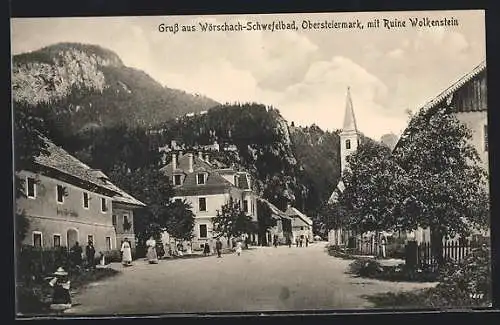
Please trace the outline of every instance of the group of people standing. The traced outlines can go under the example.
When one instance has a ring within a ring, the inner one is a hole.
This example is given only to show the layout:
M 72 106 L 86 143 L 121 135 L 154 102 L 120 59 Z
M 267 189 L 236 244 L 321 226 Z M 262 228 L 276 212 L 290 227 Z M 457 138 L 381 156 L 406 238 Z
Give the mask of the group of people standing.
M 295 242 L 296 247 L 304 247 L 302 246 L 308 247 L 310 240 L 308 236 L 301 235 L 300 237 L 296 237 Z M 287 237 L 287 244 L 291 249 L 292 245 L 292 239 L 289 237 Z
M 78 241 L 70 248 L 70 265 L 73 267 L 78 269 L 82 267 L 84 263 L 83 250 Z M 95 248 L 91 240 L 89 239 L 88 244 L 85 248 L 85 260 L 87 268 L 95 268 Z

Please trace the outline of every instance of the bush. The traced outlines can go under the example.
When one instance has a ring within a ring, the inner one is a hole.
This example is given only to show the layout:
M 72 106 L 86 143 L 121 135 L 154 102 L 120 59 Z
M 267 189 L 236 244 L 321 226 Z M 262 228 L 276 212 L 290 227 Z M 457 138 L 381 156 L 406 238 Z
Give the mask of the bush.
M 461 261 L 458 263 L 449 263 L 442 268 L 438 277 L 440 282 L 436 287 L 413 292 L 391 293 L 385 293 L 367 297 L 366 298 L 375 303 L 376 307 L 398 307 L 405 308 L 409 307 L 436 308 L 456 308 L 491 307 L 492 301 L 491 270 L 491 259 L 490 250 L 487 246 L 474 250 Z
M 407 267 L 403 264 L 392 266 L 383 266 L 377 261 L 373 259 L 358 259 L 350 264 L 348 272 L 357 276 L 376 279 L 380 280 L 391 281 L 420 282 L 434 282 L 438 280 L 438 274 L 429 269 L 414 269 Z
M 375 259 L 358 259 L 353 262 L 349 265 L 349 273 L 362 277 L 376 277 L 385 270 L 383 268 Z
M 340 258 L 345 259 L 356 259 L 353 257 L 354 251 L 354 249 L 350 248 L 345 248 L 347 247 L 341 246 L 332 245 L 327 247 L 328 254 L 331 256 Z
M 492 300 L 491 265 L 491 252 L 489 247 L 484 246 L 474 250 L 462 260 L 458 263 L 449 263 L 440 271 L 440 283 L 435 287 L 434 295 L 440 299 L 437 303 L 441 305 L 456 306 L 485 306 L 490 304 Z

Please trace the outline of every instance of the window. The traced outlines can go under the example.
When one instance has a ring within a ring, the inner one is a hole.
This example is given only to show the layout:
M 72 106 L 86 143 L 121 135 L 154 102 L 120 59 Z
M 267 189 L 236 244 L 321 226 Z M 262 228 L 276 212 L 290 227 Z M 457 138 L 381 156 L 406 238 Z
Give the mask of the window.
M 199 174 L 197 174 L 197 183 L 198 185 L 202 185 L 205 184 L 205 174 L 201 173 Z
M 61 245 L 61 236 L 58 234 L 54 234 L 53 237 L 53 246 L 56 247 L 60 247 Z
M 206 198 L 199 198 L 199 211 L 206 211 L 207 209 L 206 202 Z
M 174 175 L 173 182 L 174 180 L 174 185 L 181 185 L 181 175 Z
M 101 198 L 101 210 L 102 212 L 106 212 L 108 210 L 107 203 L 106 199 L 105 198 Z
M 84 192 L 83 195 L 83 207 L 87 209 L 89 208 L 89 194 L 86 192 Z
M 112 215 L 112 223 L 114 227 L 115 225 L 116 227 L 117 223 L 116 215 Z
M 177 199 L 176 197 L 175 202 L 180 203 L 182 202 L 182 199 L 178 198 Z
M 484 125 L 484 145 L 485 149 L 483 150 L 488 151 L 488 132 L 487 125 Z
M 201 238 L 207 238 L 207 225 L 201 224 L 203 225 L 199 225 L 200 237 Z
M 347 149 L 351 149 L 351 143 L 350 139 L 347 139 L 345 142 L 345 148 Z
M 112 249 L 111 244 L 111 237 L 107 237 L 105 238 L 106 248 L 107 250 L 111 250 Z
M 124 213 L 123 218 L 123 227 L 124 231 L 127 231 L 131 229 L 131 223 L 129 222 L 128 215 L 125 215 Z
M 31 177 L 27 177 L 26 183 L 27 191 L 26 189 L 27 195 L 27 197 L 31 198 L 35 198 L 36 196 L 36 183 L 35 179 Z
M 33 246 L 38 248 L 42 247 L 42 233 L 37 231 L 34 231 L 33 234 Z
M 244 212 L 248 212 L 248 202 L 249 201 L 245 200 L 243 202 L 243 208 Z
M 57 202 L 59 203 L 63 203 L 64 201 L 64 187 L 61 185 L 57 185 Z
M 88 235 L 87 240 L 87 242 L 94 242 L 94 238 L 93 235 Z
M 304 230 L 304 227 L 300 227 L 300 230 Z

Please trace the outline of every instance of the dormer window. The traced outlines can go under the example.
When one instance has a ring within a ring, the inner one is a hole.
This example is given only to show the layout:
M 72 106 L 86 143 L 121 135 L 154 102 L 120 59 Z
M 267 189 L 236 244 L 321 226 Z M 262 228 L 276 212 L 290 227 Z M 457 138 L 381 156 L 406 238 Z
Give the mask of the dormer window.
M 183 184 L 182 183 L 182 179 L 181 175 L 174 175 L 173 178 L 173 183 L 175 186 Z
M 351 143 L 350 139 L 347 139 L 345 142 L 345 148 L 347 149 L 351 149 Z
M 204 185 L 206 182 L 206 174 L 202 173 L 198 173 L 200 174 L 197 174 L 197 185 Z

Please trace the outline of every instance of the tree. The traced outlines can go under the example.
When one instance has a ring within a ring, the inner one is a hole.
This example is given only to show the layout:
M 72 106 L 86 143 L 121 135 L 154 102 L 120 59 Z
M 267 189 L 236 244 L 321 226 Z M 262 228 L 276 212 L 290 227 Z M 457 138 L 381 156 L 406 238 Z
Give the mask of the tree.
M 457 235 L 465 237 L 470 234 L 472 227 L 487 228 L 489 216 L 488 197 L 486 182 L 487 175 L 485 170 L 481 167 L 480 159 L 476 150 L 470 141 L 472 133 L 454 114 L 450 114 L 448 107 L 441 107 L 432 115 L 423 112 L 413 118 L 410 124 L 409 136 L 402 138 L 393 155 L 396 162 L 404 169 L 407 179 L 405 193 L 405 198 L 400 207 L 400 213 L 405 216 L 406 223 L 402 227 L 408 229 L 414 229 L 418 226 L 431 229 L 432 236 L 431 241 L 434 253 L 439 262 L 442 258 L 442 238 Z
M 137 212 L 134 221 L 134 226 L 139 243 L 144 244 L 147 239 L 151 236 L 158 239 L 163 231 L 165 230 L 171 216 L 169 212 L 169 207 L 173 193 L 169 180 L 158 169 L 155 165 L 146 166 L 132 170 L 123 164 L 115 166 L 109 175 L 110 179 L 118 186 L 147 205 L 147 207 Z
M 193 238 L 194 220 L 195 215 L 192 211 L 192 208 L 190 204 L 184 200 L 182 201 L 173 201 L 168 207 L 168 211 L 169 217 L 165 226 L 168 233 L 173 237 L 178 240 L 185 241 L 189 241 Z
M 331 207 L 336 215 L 343 218 L 343 220 L 333 220 L 332 226 L 336 223 L 340 223 L 357 232 L 379 231 L 392 229 L 402 226 L 401 220 L 397 220 L 400 203 L 403 199 L 402 195 L 406 184 L 406 178 L 405 171 L 391 158 L 391 152 L 389 148 L 375 141 L 366 139 L 360 143 L 356 152 L 346 158 L 349 166 L 344 174 L 343 181 L 345 188 L 339 197 L 339 203 Z
M 245 212 L 241 209 L 240 204 L 236 202 L 233 198 L 230 198 L 229 202 L 223 205 L 215 218 L 213 218 L 214 231 L 217 237 L 221 237 L 223 236 L 229 239 L 230 238 L 238 237 L 244 234 L 251 232 L 255 230 L 255 226 L 252 221 L 251 217 L 247 216 Z

